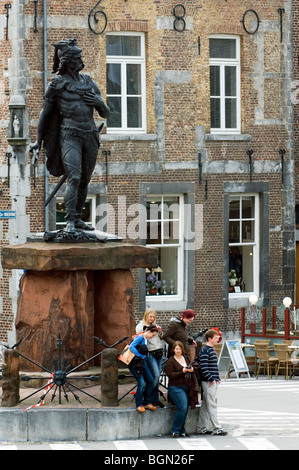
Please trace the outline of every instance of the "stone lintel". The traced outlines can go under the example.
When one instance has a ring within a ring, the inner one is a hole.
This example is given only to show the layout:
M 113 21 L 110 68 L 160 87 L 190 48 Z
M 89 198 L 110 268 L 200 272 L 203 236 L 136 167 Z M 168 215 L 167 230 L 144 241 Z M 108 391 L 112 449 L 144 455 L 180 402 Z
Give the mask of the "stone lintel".
M 105 243 L 73 243 L 65 244 L 38 242 L 28 242 L 24 244 L 5 247 L 2 250 L 2 267 L 8 269 L 22 269 L 38 271 L 63 270 L 108 270 L 142 268 L 153 268 L 158 266 L 158 250 L 154 248 L 137 245 L 111 242 Z

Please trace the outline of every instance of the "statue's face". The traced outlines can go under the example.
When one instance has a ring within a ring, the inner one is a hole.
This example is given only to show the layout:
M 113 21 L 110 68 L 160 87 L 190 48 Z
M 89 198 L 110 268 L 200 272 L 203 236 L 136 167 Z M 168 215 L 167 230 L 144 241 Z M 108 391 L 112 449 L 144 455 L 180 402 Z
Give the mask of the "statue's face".
M 68 61 L 68 67 L 73 71 L 77 72 L 83 69 L 84 67 L 84 63 L 82 59 L 81 53 L 76 53 L 71 56 Z

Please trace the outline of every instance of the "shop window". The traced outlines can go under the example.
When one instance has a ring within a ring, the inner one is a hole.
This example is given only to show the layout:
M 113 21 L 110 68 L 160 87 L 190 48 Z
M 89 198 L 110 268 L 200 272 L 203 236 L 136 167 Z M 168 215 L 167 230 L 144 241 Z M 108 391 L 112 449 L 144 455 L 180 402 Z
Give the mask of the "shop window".
M 228 274 L 229 282 L 229 297 L 247 296 L 251 293 L 259 294 L 259 196 L 254 194 L 246 194 L 240 195 L 234 194 L 229 197 L 229 270 Z
M 153 270 L 149 269 L 146 270 L 146 296 L 148 300 L 183 300 L 183 294 L 184 255 L 183 212 L 183 196 L 177 195 L 153 195 L 147 197 L 146 203 L 147 213 L 147 234 L 146 245 L 158 248 L 159 256 L 159 266 Z
M 107 121 L 107 133 L 126 133 L 131 132 L 138 133 L 145 133 L 146 129 L 145 104 L 146 100 L 145 93 L 145 41 L 144 34 L 129 32 L 131 33 L 107 33 L 106 40 L 107 88 L 107 103 L 110 108 L 110 115 Z

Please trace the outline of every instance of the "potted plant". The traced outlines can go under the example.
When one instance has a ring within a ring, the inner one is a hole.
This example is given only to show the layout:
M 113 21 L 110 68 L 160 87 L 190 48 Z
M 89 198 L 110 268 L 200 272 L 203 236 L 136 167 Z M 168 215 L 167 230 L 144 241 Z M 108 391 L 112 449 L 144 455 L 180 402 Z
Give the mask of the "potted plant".
M 235 270 L 231 270 L 229 273 L 229 291 L 232 292 L 234 291 L 234 286 L 237 284 L 238 280 L 237 275 L 236 277 L 236 272 Z
M 159 278 L 154 273 L 150 273 L 146 278 L 146 283 L 147 293 L 151 294 L 149 295 L 156 295 L 161 286 L 161 281 L 157 279 Z

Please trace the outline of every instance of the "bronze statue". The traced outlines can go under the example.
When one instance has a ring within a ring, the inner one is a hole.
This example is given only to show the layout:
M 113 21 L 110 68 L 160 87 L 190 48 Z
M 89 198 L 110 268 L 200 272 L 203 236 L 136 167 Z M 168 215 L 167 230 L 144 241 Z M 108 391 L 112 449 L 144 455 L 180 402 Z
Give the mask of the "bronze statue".
M 62 40 L 55 45 L 53 72 L 58 72 L 58 76 L 51 81 L 44 97 L 44 102 L 38 125 L 37 136 L 37 142 L 31 146 L 31 151 L 39 151 L 43 142 L 47 157 L 47 167 L 51 175 L 56 176 L 66 175 L 67 185 L 64 197 L 67 223 L 65 231 L 70 232 L 76 232 L 76 230 L 95 230 L 81 220 L 81 213 L 86 199 L 88 186 L 95 166 L 98 153 L 99 141 L 99 130 L 96 126 L 93 117 L 94 107 L 101 117 L 106 119 L 109 115 L 109 107 L 105 104 L 98 87 L 90 77 L 79 72 L 85 67 L 81 55 L 82 50 L 77 45 L 76 39 Z

